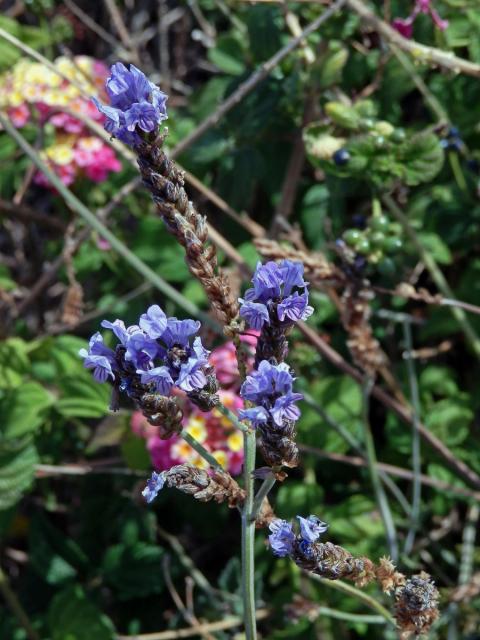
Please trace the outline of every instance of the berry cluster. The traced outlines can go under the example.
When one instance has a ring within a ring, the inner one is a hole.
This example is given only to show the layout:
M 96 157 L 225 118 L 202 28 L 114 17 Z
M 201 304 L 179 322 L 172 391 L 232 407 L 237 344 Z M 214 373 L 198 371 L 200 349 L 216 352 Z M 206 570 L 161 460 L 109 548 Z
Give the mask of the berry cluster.
M 401 236 L 402 230 L 400 225 L 395 222 L 391 222 L 384 214 L 373 214 L 365 224 L 362 220 L 357 221 L 360 223 L 358 227 L 347 229 L 342 236 L 343 241 L 357 254 L 365 258 L 370 265 L 377 265 L 380 273 L 387 273 L 391 271 L 393 266 L 392 257 L 395 254 L 402 248 L 403 244 Z

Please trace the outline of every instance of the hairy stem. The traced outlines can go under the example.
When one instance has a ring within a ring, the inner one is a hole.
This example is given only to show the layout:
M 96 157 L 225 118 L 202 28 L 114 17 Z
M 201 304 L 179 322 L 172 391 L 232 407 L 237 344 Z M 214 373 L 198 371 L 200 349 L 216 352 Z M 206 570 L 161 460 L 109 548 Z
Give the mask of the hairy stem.
M 393 617 L 385 607 L 372 597 L 354 586 L 340 580 L 330 580 L 317 575 L 305 571 L 305 575 L 317 582 L 327 587 L 340 591 L 345 594 L 353 597 L 363 602 L 371 609 L 379 614 L 392 625 L 395 626 L 395 621 Z
M 254 522 L 262 506 L 263 501 L 273 487 L 276 481 L 275 476 L 271 473 L 264 479 L 264 480 L 254 499 L 252 511 L 251 518 Z
M 184 429 L 180 434 L 183 439 L 211 466 L 216 470 L 223 471 L 223 468 L 204 446 L 199 442 Z
M 255 594 L 254 585 L 254 548 L 255 522 L 252 518 L 254 498 L 254 484 L 253 473 L 255 466 L 256 440 L 254 432 L 244 433 L 244 488 L 246 492 L 246 496 L 242 511 L 242 578 L 243 612 L 246 640 L 256 640 Z

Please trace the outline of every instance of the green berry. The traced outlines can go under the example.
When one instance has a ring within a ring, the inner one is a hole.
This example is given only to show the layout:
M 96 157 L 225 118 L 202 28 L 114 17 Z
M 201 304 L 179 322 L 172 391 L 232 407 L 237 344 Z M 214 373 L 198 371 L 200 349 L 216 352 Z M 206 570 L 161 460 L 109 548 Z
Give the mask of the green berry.
M 391 237 L 385 238 L 384 244 L 383 246 L 384 250 L 388 253 L 394 253 L 398 251 L 402 248 L 403 244 L 401 239 L 392 235 Z
M 369 254 L 368 259 L 370 263 L 375 265 L 379 263 L 382 259 L 384 255 L 382 250 L 378 249 Z
M 362 240 L 364 236 L 363 232 L 357 229 L 347 229 L 343 234 L 343 240 L 351 247 L 356 246 L 360 240 Z
M 380 274 L 388 277 L 394 275 L 396 270 L 395 264 L 393 260 L 389 257 L 385 257 L 379 262 L 377 267 Z
M 369 240 L 365 237 L 358 242 L 355 247 L 356 251 L 360 254 L 365 255 L 369 254 L 371 247 Z
M 390 137 L 390 138 L 393 142 L 400 143 L 405 141 L 406 137 L 406 133 L 404 129 L 400 128 L 395 128 Z
M 377 149 L 381 149 L 385 147 L 386 141 L 385 137 L 383 135 L 379 135 L 375 137 L 375 145 Z
M 379 231 L 372 231 L 374 232 L 370 234 L 369 238 L 371 242 L 375 248 L 383 248 L 383 244 L 385 240 L 385 236 L 383 232 Z
M 374 119 L 370 118 L 366 118 L 362 119 L 360 124 L 362 129 L 366 130 L 370 130 L 374 128 L 376 123 Z
M 391 222 L 388 227 L 388 231 L 390 235 L 400 236 L 402 233 L 402 227 L 400 223 L 396 222 Z
M 382 215 L 378 215 L 376 216 L 372 216 L 369 222 L 369 226 L 372 230 L 377 231 L 384 231 L 388 230 L 389 222 L 388 218 Z

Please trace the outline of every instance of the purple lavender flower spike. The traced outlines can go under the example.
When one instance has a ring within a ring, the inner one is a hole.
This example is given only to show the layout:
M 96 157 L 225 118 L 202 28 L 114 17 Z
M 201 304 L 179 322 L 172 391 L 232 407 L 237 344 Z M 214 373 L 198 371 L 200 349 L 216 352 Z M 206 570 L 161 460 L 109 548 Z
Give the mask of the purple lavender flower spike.
M 207 384 L 207 379 L 202 369 L 206 362 L 195 358 L 189 358 L 187 362 L 181 366 L 179 375 L 176 382 L 177 386 L 187 392 L 201 389 Z
M 146 313 L 141 315 L 139 322 L 140 327 L 147 335 L 149 337 L 153 339 L 157 339 L 161 337 L 167 326 L 167 317 L 161 308 L 157 305 L 153 305 L 148 308 Z
M 303 288 L 307 286 L 307 283 L 303 280 L 304 267 L 302 263 L 298 262 L 293 262 L 289 260 L 283 260 L 280 264 L 279 268 L 284 285 L 284 290 L 283 292 L 284 296 L 289 296 L 294 287 Z
M 156 342 L 150 338 L 142 331 L 136 331 L 128 337 L 125 345 L 126 347 L 125 359 L 132 362 L 136 368 L 139 368 L 145 370 L 149 368 L 158 351 L 158 346 Z
M 141 380 L 142 384 L 149 384 L 153 383 L 156 391 L 162 395 L 167 396 L 169 395 L 174 382 L 167 367 L 165 366 L 159 366 L 161 367 L 156 367 L 147 371 L 140 369 L 137 370 L 137 374 L 141 375 Z
M 303 540 L 309 543 L 313 543 L 317 541 L 321 534 L 328 530 L 328 525 L 315 516 L 310 515 L 307 519 L 300 516 L 296 516 L 300 524 L 301 536 Z
M 137 145 L 142 139 L 137 130 L 148 133 L 156 131 L 162 121 L 167 120 L 166 104 L 167 96 L 162 92 L 137 68 L 133 65 L 126 66 L 121 63 L 116 63 L 111 68 L 111 74 L 106 83 L 106 89 L 111 105 L 103 105 L 94 97 L 93 101 L 99 110 L 106 116 L 105 129 L 114 136 L 130 145 Z
M 114 381 L 115 377 L 112 365 L 114 365 L 114 351 L 105 346 L 101 335 L 98 331 L 90 338 L 88 350 L 83 348 L 79 350 L 79 354 L 84 360 L 84 368 L 93 369 L 93 375 L 95 380 L 101 383 L 106 381 L 110 376 Z
M 184 320 L 179 320 L 173 317 L 168 319 L 167 327 L 162 337 L 162 339 L 168 347 L 178 346 L 183 347 L 187 347 L 190 337 L 199 331 L 201 325 L 199 321 L 195 321 L 190 319 Z
M 242 304 L 240 311 L 240 315 L 247 320 L 248 323 L 251 328 L 257 330 L 261 330 L 265 322 L 269 322 L 269 315 L 267 306 L 265 304 L 239 299 Z
M 286 298 L 278 304 L 277 311 L 279 320 L 283 322 L 286 318 L 291 321 L 295 322 L 307 319 L 313 312 L 313 307 L 308 305 L 308 295 L 305 293 L 299 295 L 296 290 L 294 293 Z
M 280 519 L 275 519 L 270 523 L 269 528 L 271 532 L 268 538 L 270 546 L 274 554 L 279 557 L 285 557 L 292 554 L 295 541 L 295 533 L 294 535 L 292 524 Z
M 297 421 L 300 416 L 300 410 L 295 404 L 296 401 L 303 399 L 303 395 L 299 393 L 295 393 L 289 392 L 289 393 L 277 399 L 273 407 L 270 411 L 274 422 L 276 425 L 281 426 L 285 420 Z
M 127 340 L 128 340 L 129 334 L 125 325 L 122 320 L 116 319 L 113 323 L 107 320 L 103 320 L 100 325 L 104 328 L 110 329 L 122 344 L 125 345 Z
M 254 288 L 255 298 L 261 302 L 265 302 L 280 295 L 282 280 L 282 276 L 280 272 L 278 264 L 275 262 L 271 261 L 263 265 L 258 261 L 252 281 Z
M 158 473 L 153 471 L 151 478 L 147 481 L 147 485 L 142 492 L 143 497 L 146 499 L 147 503 L 151 503 L 157 496 L 161 489 L 162 490 L 165 483 L 166 477 L 166 472 Z
M 250 420 L 253 427 L 256 427 L 267 422 L 269 418 L 269 414 L 265 408 L 260 406 L 250 408 L 246 409 L 239 410 L 239 418 L 242 420 L 246 419 Z
M 114 381 L 115 377 L 110 360 L 106 356 L 98 355 L 89 355 L 86 349 L 80 349 L 79 354 L 84 360 L 84 367 L 86 368 L 93 369 L 93 377 L 97 382 L 104 383 L 110 376 Z

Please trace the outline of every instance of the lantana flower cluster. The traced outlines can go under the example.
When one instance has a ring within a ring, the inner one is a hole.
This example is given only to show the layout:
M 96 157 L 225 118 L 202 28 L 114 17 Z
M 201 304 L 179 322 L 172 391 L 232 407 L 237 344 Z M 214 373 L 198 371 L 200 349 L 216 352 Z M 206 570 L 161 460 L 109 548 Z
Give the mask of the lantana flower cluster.
M 237 475 L 242 471 L 243 457 L 243 438 L 241 433 L 233 427 L 232 423 L 216 409 L 209 412 L 202 412 L 194 405 L 187 400 L 183 406 L 183 429 L 204 446 L 206 450 L 211 453 L 218 463 L 232 475 Z M 131 425 L 134 432 L 141 437 L 145 438 L 148 451 L 150 455 L 153 467 L 158 471 L 168 470 L 175 465 L 187 463 L 201 469 L 208 469 L 208 463 L 183 439 L 177 434 L 168 439 L 163 439 L 158 427 L 151 425 L 138 410 L 132 416 Z M 241 399 L 234 391 L 226 390 L 219 391 L 220 402 L 235 413 L 244 405 Z
M 129 393 L 138 380 L 155 392 L 167 397 L 175 387 L 188 393 L 202 390 L 208 383 L 207 375 L 209 351 L 205 349 L 199 336 L 194 337 L 200 329 L 200 322 L 191 319 L 179 320 L 174 317 L 168 318 L 159 305 L 152 305 L 140 318 L 138 324 L 126 327 L 123 321 L 118 319 L 113 322 L 106 320 L 102 321 L 101 326 L 111 330 L 119 341 L 114 351 L 106 346 L 100 333 L 95 333 L 90 340 L 88 350 L 82 349 L 79 354 L 84 358 L 84 366 L 93 370 L 94 378 L 101 383 L 110 378 L 122 391 Z
M 299 525 L 299 533 L 296 533 L 292 523 L 281 519 L 275 519 L 270 523 L 269 528 L 271 533 L 268 538 L 271 549 L 275 556 L 282 557 L 291 556 L 299 552 L 304 556 L 308 557 L 310 553 L 310 546 L 318 541 L 322 533 L 327 531 L 328 525 L 315 516 L 311 515 L 306 518 L 299 516 L 297 518 Z
M 53 131 L 53 140 L 47 130 L 48 145 L 41 152 L 43 158 L 66 185 L 70 185 L 83 176 L 95 182 L 104 182 L 111 172 L 120 172 L 121 165 L 114 152 L 102 139 L 95 136 L 75 114 L 87 117 L 96 122 L 103 123 L 104 119 L 90 99 L 91 94 L 104 95 L 104 84 L 109 70 L 103 63 L 87 56 L 77 56 L 71 59 L 63 56 L 56 59 L 53 64 L 66 79 L 42 63 L 22 59 L 6 73 L 0 76 L 0 108 L 5 110 L 15 127 L 22 128 L 30 122 L 48 124 Z M 50 187 L 49 181 L 39 171 L 34 178 L 36 183 L 45 187 Z M 79 87 L 70 83 L 68 79 L 74 81 Z

